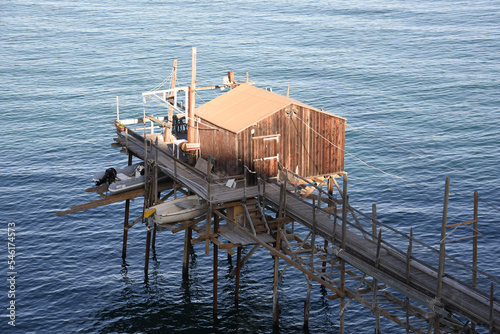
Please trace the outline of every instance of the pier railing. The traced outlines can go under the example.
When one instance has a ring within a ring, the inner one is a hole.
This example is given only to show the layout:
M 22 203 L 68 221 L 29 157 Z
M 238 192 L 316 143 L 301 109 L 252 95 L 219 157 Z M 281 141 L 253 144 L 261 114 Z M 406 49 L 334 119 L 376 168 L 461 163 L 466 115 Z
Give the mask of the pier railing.
M 494 317 L 499 311 L 495 295 L 494 285 L 499 283 L 500 279 L 477 266 L 477 240 L 480 235 L 477 230 L 477 200 L 475 204 L 474 220 L 469 222 L 447 225 L 446 219 L 447 211 L 447 202 L 445 201 L 441 236 L 438 240 L 440 247 L 434 247 L 414 236 L 412 229 L 408 234 L 380 221 L 376 217 L 376 205 L 372 207 L 372 215 L 368 215 L 349 205 L 348 196 L 343 196 L 341 188 L 336 184 L 341 196 L 341 201 L 324 189 L 324 182 L 312 181 L 302 177 L 282 167 L 281 179 L 285 186 L 287 196 L 303 200 L 315 212 L 321 212 L 331 217 L 333 228 L 333 241 L 337 246 L 342 245 L 337 249 L 346 249 L 342 246 L 343 240 L 335 233 L 336 223 L 344 219 L 337 213 L 345 211 L 351 217 L 344 220 L 346 228 L 360 237 L 365 239 L 367 243 L 377 244 L 378 249 L 382 248 L 393 257 L 407 263 L 406 275 L 408 284 L 412 285 L 415 283 L 410 281 L 410 267 L 415 268 L 432 276 L 437 283 L 435 289 L 426 287 L 429 296 L 435 295 L 436 302 L 440 300 L 443 284 L 467 295 L 472 296 L 478 301 L 489 306 L 489 317 L 483 313 L 482 317 L 483 323 L 489 323 L 490 329 L 494 330 Z M 446 253 L 443 244 L 465 240 L 473 237 L 474 245 L 474 251 L 471 255 L 473 265 Z M 476 225 L 471 236 L 461 237 L 450 240 L 451 233 L 445 234 L 447 228 L 455 228 L 460 225 L 473 223 Z M 300 196 L 298 190 L 305 187 L 314 188 L 314 192 L 308 191 L 308 199 Z M 331 207 L 321 207 L 321 203 L 325 203 Z M 401 273 L 404 282 L 405 273 L 404 269 Z M 377 259 L 371 259 L 376 266 Z M 347 182 L 346 175 L 343 183 Z

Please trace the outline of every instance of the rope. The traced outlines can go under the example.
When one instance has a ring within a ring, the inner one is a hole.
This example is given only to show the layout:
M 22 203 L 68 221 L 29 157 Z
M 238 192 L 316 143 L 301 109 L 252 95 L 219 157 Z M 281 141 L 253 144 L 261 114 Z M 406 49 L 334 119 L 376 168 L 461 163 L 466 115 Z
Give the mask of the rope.
M 305 122 L 299 117 L 296 114 L 295 117 L 304 123 L 307 127 L 333 146 L 337 148 L 345 153 L 358 160 L 365 165 L 369 167 L 379 171 L 387 175 L 401 180 L 405 182 L 417 185 L 425 188 L 434 190 L 442 192 L 444 188 L 438 188 L 430 186 L 413 181 L 407 179 L 391 173 L 385 171 L 379 168 L 369 164 L 364 161 L 358 157 L 344 149 L 338 146 L 312 128 Z M 494 209 L 500 212 L 500 208 L 479 197 L 479 201 L 480 200 Z M 465 197 L 469 198 L 472 196 L 456 192 L 450 192 L 450 195 L 456 195 Z M 447 167 L 455 170 L 456 169 L 443 165 Z M 458 171 L 465 174 L 464 172 Z
M 304 123 L 307 127 L 318 135 L 333 146 L 337 148 L 345 153 L 358 160 L 365 165 L 369 167 L 377 170 L 389 176 L 397 178 L 408 183 L 410 183 L 421 186 L 426 188 L 441 191 L 443 189 L 431 187 L 420 183 L 409 180 L 391 173 L 385 171 L 379 168 L 369 164 L 364 161 L 358 157 L 344 149 L 336 145 L 328 139 L 322 135 L 312 128 L 299 117 L 295 115 L 298 119 Z
M 363 133 L 379 140 L 399 148 L 410 153 L 442 166 L 458 172 L 468 176 L 470 176 L 471 175 L 467 173 L 439 162 L 428 157 L 417 153 L 411 150 L 405 148 L 397 144 L 388 141 L 369 133 L 362 130 L 361 129 L 350 126 L 349 127 L 349 128 Z
M 172 72 L 159 84 L 152 89 L 152 91 L 154 91 L 158 89 L 164 85 L 168 80 L 172 78 L 173 73 L 173 69 Z
M 221 65 L 216 62 L 211 60 L 199 53 L 196 54 L 200 56 L 203 58 L 207 61 L 211 63 L 216 66 L 225 71 L 229 71 L 229 70 L 225 68 Z M 216 70 L 218 69 L 213 68 Z

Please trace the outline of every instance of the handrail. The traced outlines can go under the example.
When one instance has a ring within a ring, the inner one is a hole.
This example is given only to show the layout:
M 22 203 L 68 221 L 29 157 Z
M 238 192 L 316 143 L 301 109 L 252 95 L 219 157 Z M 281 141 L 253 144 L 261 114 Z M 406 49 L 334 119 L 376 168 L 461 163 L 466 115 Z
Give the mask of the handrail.
M 409 240 L 411 240 L 432 251 L 439 253 L 439 250 L 416 238 L 408 235 L 380 221 L 369 216 L 348 204 L 347 203 L 347 208 L 357 213 L 376 224 L 388 229 L 393 232 Z M 476 272 L 497 282 L 500 282 L 500 278 L 490 274 L 478 268 L 476 268 L 446 253 L 445 257 L 470 270 Z M 278 165 L 279 169 L 283 170 L 297 178 L 303 180 L 307 184 L 313 187 L 321 193 L 326 194 L 328 198 L 337 203 L 342 205 L 342 201 L 339 201 L 326 192 L 320 187 L 310 182 L 306 179 L 282 166 Z M 407 254 L 386 241 L 381 241 L 385 244 L 402 255 Z M 357 226 L 349 222 L 348 222 L 350 226 L 352 226 L 361 231 Z M 319 208 L 317 209 L 331 215 L 331 213 L 325 210 Z M 302 198 L 290 192 L 288 193 L 298 198 Z M 373 236 L 370 232 L 364 231 L 368 235 Z

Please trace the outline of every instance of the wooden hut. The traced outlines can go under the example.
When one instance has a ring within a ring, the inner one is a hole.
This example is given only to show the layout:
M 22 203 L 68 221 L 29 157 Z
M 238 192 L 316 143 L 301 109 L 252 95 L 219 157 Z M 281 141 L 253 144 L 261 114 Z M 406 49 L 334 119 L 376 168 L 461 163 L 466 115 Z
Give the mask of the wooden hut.
M 278 163 L 304 177 L 324 176 L 338 173 L 344 171 L 344 152 L 346 119 L 314 108 L 296 100 L 247 84 L 242 84 L 195 109 L 195 115 L 198 121 L 196 125 L 199 136 L 201 156 L 206 159 L 208 155 L 215 159 L 215 170 L 223 171 L 228 175 L 242 174 L 245 165 L 251 170 L 265 170 L 267 175 L 271 177 L 278 175 Z

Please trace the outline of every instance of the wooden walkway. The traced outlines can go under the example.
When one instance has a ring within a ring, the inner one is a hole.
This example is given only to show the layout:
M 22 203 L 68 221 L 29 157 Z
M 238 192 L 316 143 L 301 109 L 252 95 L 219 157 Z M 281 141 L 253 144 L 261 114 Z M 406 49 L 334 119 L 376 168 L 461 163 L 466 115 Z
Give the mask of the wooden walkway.
M 440 303 L 435 299 L 438 283 L 437 279 L 438 275 L 437 269 L 428 266 L 415 260 L 410 260 L 410 283 L 406 284 L 406 257 L 399 253 L 383 248 L 379 252 L 379 258 L 377 262 L 377 242 L 351 231 L 347 229 L 346 246 L 345 251 L 340 248 L 342 237 L 342 225 L 333 221 L 330 215 L 320 210 L 316 210 L 315 214 L 316 226 L 315 233 L 332 244 L 334 249 L 338 252 L 337 256 L 341 258 L 351 265 L 393 288 L 400 293 L 442 315 L 447 317 L 451 313 L 456 313 L 488 328 L 490 325 L 491 313 L 490 297 L 466 284 L 448 276 L 443 278 L 442 294 Z M 290 193 L 294 190 L 289 186 L 286 201 L 286 215 L 311 230 L 313 229 L 313 206 Z M 266 198 L 275 208 L 279 208 L 280 194 L 280 187 L 275 184 L 266 184 Z M 500 304 L 495 300 L 493 307 L 494 331 L 500 331 Z M 375 266 L 378 261 L 378 268 Z M 341 221 L 341 217 L 336 221 Z
M 310 271 L 310 276 L 339 295 L 342 293 L 364 305 L 373 309 L 375 296 L 370 299 L 365 298 L 361 292 L 374 289 L 377 294 L 378 284 L 382 283 L 428 311 L 420 314 L 418 321 L 424 321 L 432 326 L 433 319 L 437 318 L 438 327 L 447 321 L 458 327 L 453 318 L 455 314 L 470 321 L 488 328 L 493 332 L 500 332 L 500 304 L 496 300 L 492 303 L 490 296 L 473 288 L 469 285 L 455 279 L 448 274 L 442 279 L 442 294 L 440 299 L 435 298 L 438 285 L 438 270 L 414 259 L 407 265 L 406 251 L 399 252 L 377 245 L 377 241 L 367 235 L 353 229 L 346 230 L 345 248 L 342 247 L 342 217 L 337 216 L 336 224 L 332 218 L 334 214 L 321 210 L 316 210 L 314 214 L 312 205 L 293 194 L 293 188 L 290 184 L 286 192 L 285 208 L 286 216 L 299 223 L 315 235 L 329 242 L 330 246 L 325 247 L 324 262 L 328 257 L 343 261 L 364 274 L 357 289 L 339 286 L 338 279 L 327 280 L 320 272 L 316 273 L 304 263 L 291 248 L 275 249 L 267 242 L 257 238 L 249 231 L 241 231 L 245 238 L 263 246 L 304 272 Z M 132 132 L 119 135 L 118 142 L 127 148 L 129 152 L 143 160 L 154 160 L 158 167 L 176 182 L 202 198 L 206 199 L 213 205 L 242 201 L 263 195 L 263 190 L 256 186 L 232 189 L 226 186 L 224 181 L 212 180 L 207 172 L 200 171 L 176 159 L 163 148 Z M 265 204 L 277 211 L 280 204 L 281 189 L 277 183 L 268 182 L 265 186 Z M 408 323 L 408 312 L 406 323 L 382 309 L 383 315 L 415 332 L 425 332 Z M 282 238 L 288 238 L 286 227 Z M 368 287 L 364 290 L 359 288 L 362 284 Z M 373 280 L 368 284 L 367 276 Z M 411 307 L 406 303 L 406 310 Z
M 118 141 L 120 144 L 126 146 L 133 155 L 143 160 L 146 158 L 146 147 L 148 147 L 148 153 L 147 158 L 155 160 L 161 170 L 195 194 L 204 199 L 209 201 L 214 204 L 231 202 L 240 200 L 244 198 L 253 198 L 258 196 L 258 186 L 239 188 L 231 188 L 226 186 L 226 182 L 222 181 L 218 181 L 214 178 L 210 183 L 207 179 L 207 173 L 198 170 L 176 159 L 168 153 L 166 149 L 158 145 L 146 146 L 144 138 L 133 133 L 129 133 L 128 138 L 121 132 Z

